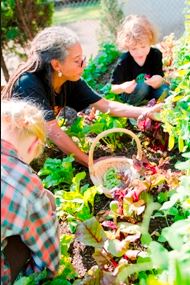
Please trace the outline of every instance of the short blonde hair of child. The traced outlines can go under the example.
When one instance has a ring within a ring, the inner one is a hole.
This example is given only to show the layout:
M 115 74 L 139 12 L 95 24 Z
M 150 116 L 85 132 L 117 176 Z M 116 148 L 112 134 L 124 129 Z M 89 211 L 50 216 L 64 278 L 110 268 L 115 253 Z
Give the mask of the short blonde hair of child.
M 33 135 L 35 136 L 41 141 L 42 145 L 44 145 L 46 140 L 45 121 L 43 117 L 43 113 L 37 106 L 32 103 L 27 102 L 23 100 L 10 99 L 8 100 L 2 100 L 1 103 L 1 121 L 7 125 L 8 129 L 15 131 L 22 143 L 22 138 L 27 138 L 25 137 Z
M 117 39 L 116 41 L 119 49 L 122 50 L 128 50 L 129 47 L 140 43 L 149 42 L 151 46 L 157 42 L 158 35 L 158 31 L 155 27 L 145 16 L 135 15 L 130 15 L 125 18 L 118 31 L 117 35 Z

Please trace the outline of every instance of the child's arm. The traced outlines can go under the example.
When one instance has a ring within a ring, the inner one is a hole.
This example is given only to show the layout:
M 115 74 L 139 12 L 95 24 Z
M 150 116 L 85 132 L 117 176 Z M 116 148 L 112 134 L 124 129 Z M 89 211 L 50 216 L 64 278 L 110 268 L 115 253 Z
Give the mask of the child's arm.
M 127 81 L 121 84 L 112 84 L 111 88 L 111 92 L 117 94 L 125 93 L 129 94 L 133 92 L 136 86 L 136 84 L 135 80 L 131 80 L 133 81 Z
M 154 75 L 150 78 L 145 80 L 144 82 L 148 85 L 155 89 L 159 88 L 163 83 L 164 80 L 162 76 L 160 75 Z
M 156 48 L 154 48 L 153 51 L 153 55 L 154 55 L 152 59 L 152 77 L 145 80 L 145 83 L 155 89 L 159 88 L 163 83 L 164 81 L 163 63 L 162 62 L 162 54 L 160 50 Z

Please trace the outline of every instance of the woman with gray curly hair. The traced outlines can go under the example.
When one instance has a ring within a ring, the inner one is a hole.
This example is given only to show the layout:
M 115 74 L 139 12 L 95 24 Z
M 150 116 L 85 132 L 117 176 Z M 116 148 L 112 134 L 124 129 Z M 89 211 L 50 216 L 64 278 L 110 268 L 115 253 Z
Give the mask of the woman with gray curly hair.
M 112 101 L 107 100 L 91 89 L 81 77 L 85 66 L 85 60 L 79 40 L 74 32 L 64 27 L 58 26 L 56 27 L 48 27 L 41 31 L 34 39 L 31 43 L 31 48 L 27 61 L 20 66 L 16 72 L 10 79 L 3 91 L 3 97 L 13 97 L 17 96 L 31 100 L 38 104 L 45 112 L 45 117 L 48 136 L 61 150 L 67 154 L 74 154 L 76 160 L 83 165 L 88 166 L 88 155 L 82 152 L 78 147 L 66 133 L 62 131 L 55 118 L 63 107 L 68 106 L 74 109 L 78 112 L 81 111 L 89 106 L 99 110 L 104 113 L 108 111 L 112 116 L 122 117 L 137 118 L 146 112 L 150 118 L 154 118 L 155 112 L 160 111 L 160 106 L 150 107 L 136 107 Z

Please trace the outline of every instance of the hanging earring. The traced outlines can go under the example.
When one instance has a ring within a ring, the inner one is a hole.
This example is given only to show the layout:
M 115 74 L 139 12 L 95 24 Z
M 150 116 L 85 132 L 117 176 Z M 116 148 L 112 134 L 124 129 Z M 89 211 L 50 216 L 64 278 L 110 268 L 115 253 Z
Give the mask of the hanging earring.
M 58 71 L 58 77 L 62 77 L 63 75 L 61 71 Z

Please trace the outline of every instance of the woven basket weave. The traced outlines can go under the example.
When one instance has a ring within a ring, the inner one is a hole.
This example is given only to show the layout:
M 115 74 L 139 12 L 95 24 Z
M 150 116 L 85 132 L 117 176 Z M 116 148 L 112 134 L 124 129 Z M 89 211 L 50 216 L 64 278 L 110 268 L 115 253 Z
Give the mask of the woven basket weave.
M 105 131 L 99 134 L 95 139 L 92 144 L 90 148 L 89 155 L 89 169 L 90 177 L 92 181 L 95 186 L 100 186 L 104 193 L 107 197 L 112 197 L 111 191 L 103 186 L 103 179 L 104 175 L 108 169 L 113 168 L 114 168 L 119 172 L 127 172 L 128 176 L 132 179 L 139 177 L 139 175 L 136 170 L 133 166 L 133 160 L 123 156 L 107 157 L 98 161 L 95 164 L 93 157 L 95 148 L 100 139 L 101 139 L 109 134 L 118 132 L 121 133 L 121 132 L 130 135 L 135 141 L 137 145 L 137 159 L 141 160 L 142 156 L 142 150 L 139 138 L 135 135 L 132 131 L 121 128 L 114 128 Z

